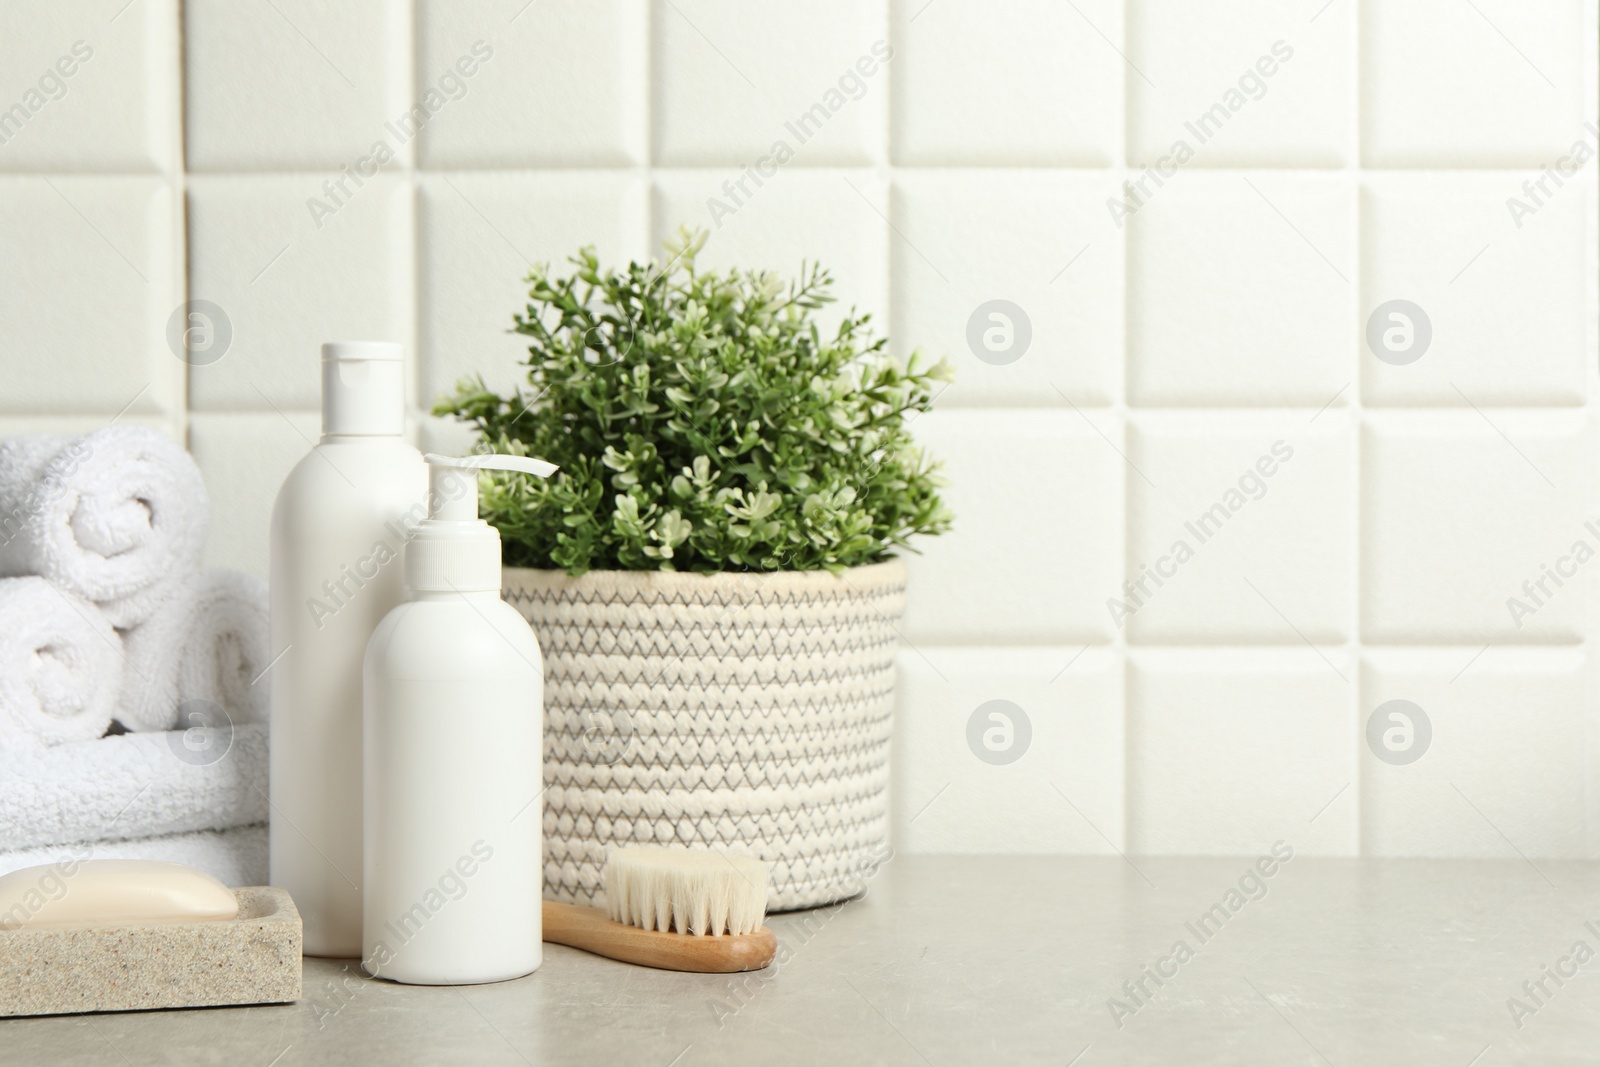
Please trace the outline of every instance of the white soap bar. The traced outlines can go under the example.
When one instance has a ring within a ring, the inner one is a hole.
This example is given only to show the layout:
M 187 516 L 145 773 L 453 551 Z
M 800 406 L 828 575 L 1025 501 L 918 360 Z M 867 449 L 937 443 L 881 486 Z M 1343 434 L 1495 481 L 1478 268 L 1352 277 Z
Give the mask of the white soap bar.
M 136 922 L 231 920 L 239 913 L 236 895 L 210 874 L 178 863 L 138 860 L 68 860 L 52 864 L 30 867 L 0 877 L 0 930 L 66 925 L 97 925 Z

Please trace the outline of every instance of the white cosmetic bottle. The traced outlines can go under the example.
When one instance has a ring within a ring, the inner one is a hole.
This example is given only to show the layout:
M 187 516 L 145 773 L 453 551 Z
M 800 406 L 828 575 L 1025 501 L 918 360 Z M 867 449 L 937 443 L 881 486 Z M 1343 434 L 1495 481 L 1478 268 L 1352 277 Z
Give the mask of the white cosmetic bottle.
M 322 438 L 285 479 L 272 512 L 270 571 L 271 666 L 270 785 L 270 880 L 290 892 L 302 916 L 306 956 L 355 957 L 361 950 L 361 678 L 363 655 L 373 629 L 404 596 L 401 555 L 407 531 L 422 519 L 427 476 L 420 454 L 404 440 L 404 365 L 400 345 L 386 342 L 347 342 L 322 345 Z
M 418 526 L 404 553 L 408 601 L 388 613 L 372 636 L 365 659 L 363 724 L 365 843 L 362 965 L 370 975 L 404 983 L 429 985 L 494 982 L 519 977 L 537 969 L 542 959 L 542 788 L 543 664 L 536 638 L 522 615 L 501 600 L 501 545 L 498 531 L 478 519 L 478 470 L 490 468 L 547 476 L 557 468 L 540 460 L 486 454 L 462 459 L 428 455 L 430 517 Z

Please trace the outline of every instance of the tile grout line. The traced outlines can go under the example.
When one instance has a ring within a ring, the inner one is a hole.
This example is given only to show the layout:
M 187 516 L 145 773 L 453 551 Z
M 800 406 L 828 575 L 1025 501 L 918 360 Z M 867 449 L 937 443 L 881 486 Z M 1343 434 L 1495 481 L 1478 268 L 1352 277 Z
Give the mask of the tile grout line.
M 638 131 L 640 158 L 646 173 L 646 181 L 650 196 L 646 219 L 647 229 L 645 237 L 647 253 L 653 251 L 655 228 L 655 173 L 658 168 L 658 146 L 655 126 L 656 30 L 654 15 L 656 5 L 640 1 L 637 8 L 641 37 L 639 44 L 642 50 L 637 88 L 639 95 L 636 118 L 640 125 Z
M 179 302 L 185 305 L 192 299 L 189 203 L 187 166 L 187 35 L 185 31 L 187 0 L 176 0 L 173 9 L 173 73 L 169 82 L 174 95 L 170 105 L 169 117 L 173 123 L 173 145 L 169 155 L 169 167 L 172 178 L 173 224 L 176 232 L 172 237 L 176 294 Z M 187 359 L 181 359 L 177 395 L 176 426 L 180 443 L 189 451 L 192 443 L 192 368 Z
M 1585 211 L 1585 276 L 1588 301 L 1585 314 L 1587 378 L 1587 402 L 1591 456 L 1594 448 L 1595 407 L 1600 399 L 1600 361 L 1595 358 L 1600 349 L 1600 253 L 1600 222 L 1592 205 L 1600 204 L 1600 197 L 1596 196 L 1596 175 L 1590 175 L 1586 195 L 1590 210 Z M 1600 17 L 1600 7 L 1591 2 L 1584 5 L 1584 35 L 1586 39 L 1584 63 L 1584 110 L 1590 122 L 1600 122 Z M 1600 830 L 1594 811 L 1596 792 L 1596 728 L 1593 715 L 1584 717 L 1585 738 L 1584 809 L 1586 858 L 1597 858 Z M 1592 687 L 1596 669 L 1592 639 L 1584 642 L 1587 678 Z M 1600 607 L 1591 596 L 1586 629 L 1588 635 L 1595 634 Z M 1587 501 L 1594 501 L 1596 487 L 1594 467 L 1590 462 Z
M 408 335 L 402 342 L 411 357 L 405 389 L 408 395 L 407 408 L 413 419 L 413 445 L 420 445 L 428 426 L 427 415 L 432 406 L 423 396 L 423 362 L 420 349 L 423 263 L 423 200 L 420 177 L 420 154 L 427 131 L 419 128 L 417 137 L 407 144 L 401 157 L 407 202 L 406 219 L 410 232 L 399 236 L 399 241 L 410 253 L 406 258 L 406 276 L 398 286 L 409 299 L 409 307 L 401 317 Z M 423 68 L 423 43 L 420 31 L 422 0 L 390 0 L 400 46 L 394 50 L 408 58 L 403 70 L 390 72 L 391 89 L 399 85 L 403 108 L 422 96 L 418 91 Z
M 1347 17 L 1350 61 L 1350 125 L 1347 170 L 1351 184 L 1351 215 L 1353 256 L 1350 307 L 1355 317 L 1353 388 L 1351 396 L 1351 471 L 1350 503 L 1352 519 L 1350 532 L 1351 578 L 1349 633 L 1352 678 L 1348 697 L 1351 713 L 1349 746 L 1354 753 L 1352 803 L 1354 810 L 1353 834 L 1354 854 L 1358 858 L 1366 855 L 1367 796 L 1364 779 L 1362 701 L 1364 670 L 1362 621 L 1365 560 L 1362 551 L 1363 500 L 1365 471 L 1363 461 L 1365 361 L 1362 354 L 1361 314 L 1365 264 L 1363 154 L 1361 15 L 1360 4 L 1353 4 Z
M 1134 730 L 1130 696 L 1133 679 L 1133 668 L 1127 638 L 1127 627 L 1123 624 L 1113 635 L 1113 655 L 1120 668 L 1121 692 L 1119 697 L 1122 741 L 1122 823 L 1119 846 L 1126 853 L 1134 853 L 1134 828 L 1136 807 L 1133 750 L 1130 740 Z M 1118 422 L 1120 441 L 1125 454 L 1130 447 L 1132 429 L 1128 382 L 1130 366 L 1129 290 L 1131 265 L 1129 227 L 1119 227 L 1118 237 L 1121 253 L 1121 283 L 1119 287 L 1121 331 L 1119 353 L 1121 365 L 1111 400 L 1111 417 Z M 1129 177 L 1128 139 L 1130 134 L 1131 62 L 1120 65 L 1122 97 L 1121 119 L 1115 164 L 1116 195 L 1121 196 Z M 1122 576 L 1126 580 L 1130 570 L 1131 495 L 1132 477 L 1127 462 L 1118 465 L 1121 478 L 1120 527 L 1117 540 Z M 1129 5 L 1124 3 L 1121 7 L 1120 37 L 1123 49 L 1129 49 Z
M 897 205 L 903 199 L 896 176 L 900 168 L 895 149 L 895 72 L 886 72 L 882 121 L 878 126 L 882 137 L 881 162 L 878 166 L 883 176 L 887 217 L 883 231 L 891 231 Z M 895 246 L 891 232 L 883 232 L 881 250 L 884 306 L 881 320 L 888 328 L 890 345 L 899 348 L 904 344 L 893 338 L 898 302 L 896 298 L 897 276 L 895 265 Z M 900 756 L 904 781 L 904 761 L 909 742 L 905 730 L 905 715 L 898 713 L 904 698 L 904 673 L 899 669 L 897 653 L 894 702 L 896 714 L 890 733 L 890 768 L 894 766 L 896 756 Z M 882 6 L 884 39 L 898 55 L 907 45 L 903 35 L 896 44 L 897 12 L 902 0 L 885 0 Z M 920 811 L 907 822 L 903 842 L 896 831 L 895 790 L 892 785 L 887 789 L 886 814 L 892 846 L 910 849 L 912 836 L 910 828 Z M 938 398 L 936 393 L 930 404 L 929 415 L 935 411 Z M 905 37 L 910 35 L 910 20 L 905 25 Z

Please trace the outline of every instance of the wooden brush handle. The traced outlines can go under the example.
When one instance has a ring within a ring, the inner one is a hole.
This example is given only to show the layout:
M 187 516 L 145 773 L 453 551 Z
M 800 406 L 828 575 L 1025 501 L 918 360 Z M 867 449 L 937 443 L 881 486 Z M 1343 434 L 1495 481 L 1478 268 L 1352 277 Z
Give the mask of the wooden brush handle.
M 615 921 L 599 908 L 543 901 L 543 941 L 565 945 L 624 962 L 670 970 L 709 973 L 728 973 L 762 969 L 771 963 L 776 954 L 776 938 L 770 928 L 764 926 L 752 934 L 704 936 L 645 930 Z

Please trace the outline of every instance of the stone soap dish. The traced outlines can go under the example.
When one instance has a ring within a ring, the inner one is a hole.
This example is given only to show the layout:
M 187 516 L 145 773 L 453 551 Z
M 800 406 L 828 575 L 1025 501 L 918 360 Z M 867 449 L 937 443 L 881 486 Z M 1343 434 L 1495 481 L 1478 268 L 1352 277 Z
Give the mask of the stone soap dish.
M 0 929 L 0 1017 L 294 1002 L 301 997 L 302 920 L 288 892 L 275 886 L 231 889 L 238 901 L 238 914 L 231 919 L 191 921 L 141 921 Z

